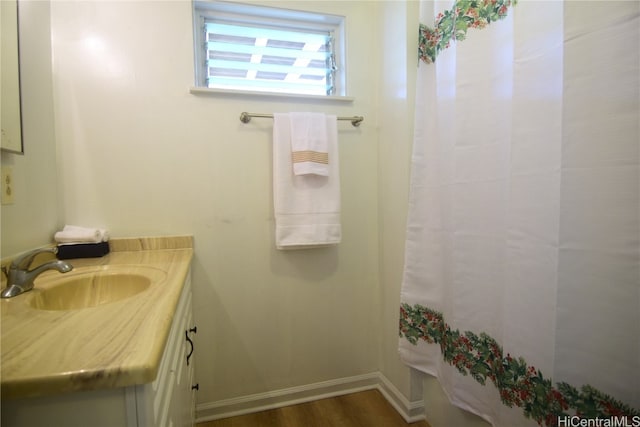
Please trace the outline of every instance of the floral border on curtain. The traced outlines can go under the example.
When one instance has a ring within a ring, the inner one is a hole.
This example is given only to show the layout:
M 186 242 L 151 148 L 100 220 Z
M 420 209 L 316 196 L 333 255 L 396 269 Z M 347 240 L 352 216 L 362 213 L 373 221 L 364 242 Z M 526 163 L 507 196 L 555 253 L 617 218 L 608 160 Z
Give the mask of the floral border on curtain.
M 448 48 L 452 40 L 463 41 L 469 28 L 476 28 L 481 29 L 493 22 L 505 18 L 509 7 L 516 4 L 518 0 L 457 0 L 452 9 L 439 14 L 436 18 L 434 29 L 423 24 L 419 25 L 419 44 L 418 51 L 420 59 L 427 63 L 433 63 L 440 52 Z
M 575 416 L 592 419 L 612 419 L 625 420 L 624 424 L 617 425 L 635 426 L 640 420 L 640 412 L 589 385 L 584 385 L 580 390 L 564 382 L 560 382 L 553 386 L 552 381 L 544 377 L 540 370 L 528 365 L 522 357 L 514 357 L 508 353 L 504 356 L 503 349 L 494 338 L 484 333 L 476 334 L 469 331 L 462 332 L 453 329 L 445 322 L 442 314 L 436 311 L 417 304 L 413 306 L 402 302 L 400 310 L 400 336 L 415 346 L 420 340 L 430 343 L 439 344 L 445 361 L 456 368 L 463 375 L 469 375 L 484 386 L 489 378 L 499 391 L 501 400 L 507 407 L 522 407 L 525 416 L 547 426 L 557 426 L 559 418 Z

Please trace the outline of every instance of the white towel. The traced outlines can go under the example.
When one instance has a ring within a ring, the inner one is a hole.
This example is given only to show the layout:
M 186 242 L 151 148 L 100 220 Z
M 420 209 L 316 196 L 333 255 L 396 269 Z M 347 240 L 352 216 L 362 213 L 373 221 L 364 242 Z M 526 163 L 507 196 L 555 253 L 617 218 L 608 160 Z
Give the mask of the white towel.
M 99 243 L 108 241 L 109 237 L 108 231 L 104 229 L 92 228 L 70 225 L 65 225 L 62 231 L 56 232 L 54 236 L 55 241 L 62 244 L 85 243 Z
M 329 176 L 314 175 L 294 175 L 292 168 L 290 118 L 289 114 L 274 114 L 273 143 L 273 180 L 275 223 L 275 241 L 278 249 L 289 249 L 306 248 L 336 244 L 341 241 L 340 206 L 340 188 L 336 116 L 326 116 L 328 149 L 328 154 L 331 158 Z
M 325 114 L 319 113 L 289 113 L 291 137 L 291 151 L 293 166 L 293 171 L 295 175 L 303 175 L 312 174 L 324 176 L 329 176 L 329 164 L 327 129 L 327 120 Z

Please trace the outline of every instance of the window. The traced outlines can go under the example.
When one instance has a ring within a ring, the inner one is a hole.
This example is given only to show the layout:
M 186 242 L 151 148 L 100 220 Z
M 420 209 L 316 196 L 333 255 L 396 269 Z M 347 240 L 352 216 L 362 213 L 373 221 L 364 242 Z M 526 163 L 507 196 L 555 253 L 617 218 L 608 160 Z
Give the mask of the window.
M 234 3 L 211 1 L 194 1 L 195 34 L 196 85 L 204 88 L 307 95 L 345 96 L 345 79 L 343 49 L 344 17 Z

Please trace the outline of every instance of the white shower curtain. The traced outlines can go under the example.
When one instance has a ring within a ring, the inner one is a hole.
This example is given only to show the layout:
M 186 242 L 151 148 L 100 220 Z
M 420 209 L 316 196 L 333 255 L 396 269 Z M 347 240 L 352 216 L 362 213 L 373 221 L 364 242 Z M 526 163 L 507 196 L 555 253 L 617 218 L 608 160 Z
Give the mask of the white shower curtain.
M 587 424 L 640 426 L 640 3 L 636 1 L 554 1 L 462 0 L 421 2 L 422 40 L 416 99 L 416 113 L 405 265 L 400 308 L 400 355 L 408 365 L 436 376 L 453 404 L 478 414 L 496 426 L 579 425 L 579 417 L 620 424 Z

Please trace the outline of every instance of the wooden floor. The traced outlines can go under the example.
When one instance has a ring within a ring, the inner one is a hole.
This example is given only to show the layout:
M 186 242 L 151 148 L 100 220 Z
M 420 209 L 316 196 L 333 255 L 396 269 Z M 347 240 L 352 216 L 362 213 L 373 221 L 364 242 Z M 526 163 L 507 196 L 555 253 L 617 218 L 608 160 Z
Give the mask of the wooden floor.
M 408 424 L 404 420 L 386 400 L 377 389 L 362 392 L 295 405 L 241 416 L 200 423 L 195 427 L 401 427 L 405 426 L 418 427 L 430 427 L 425 421 Z

